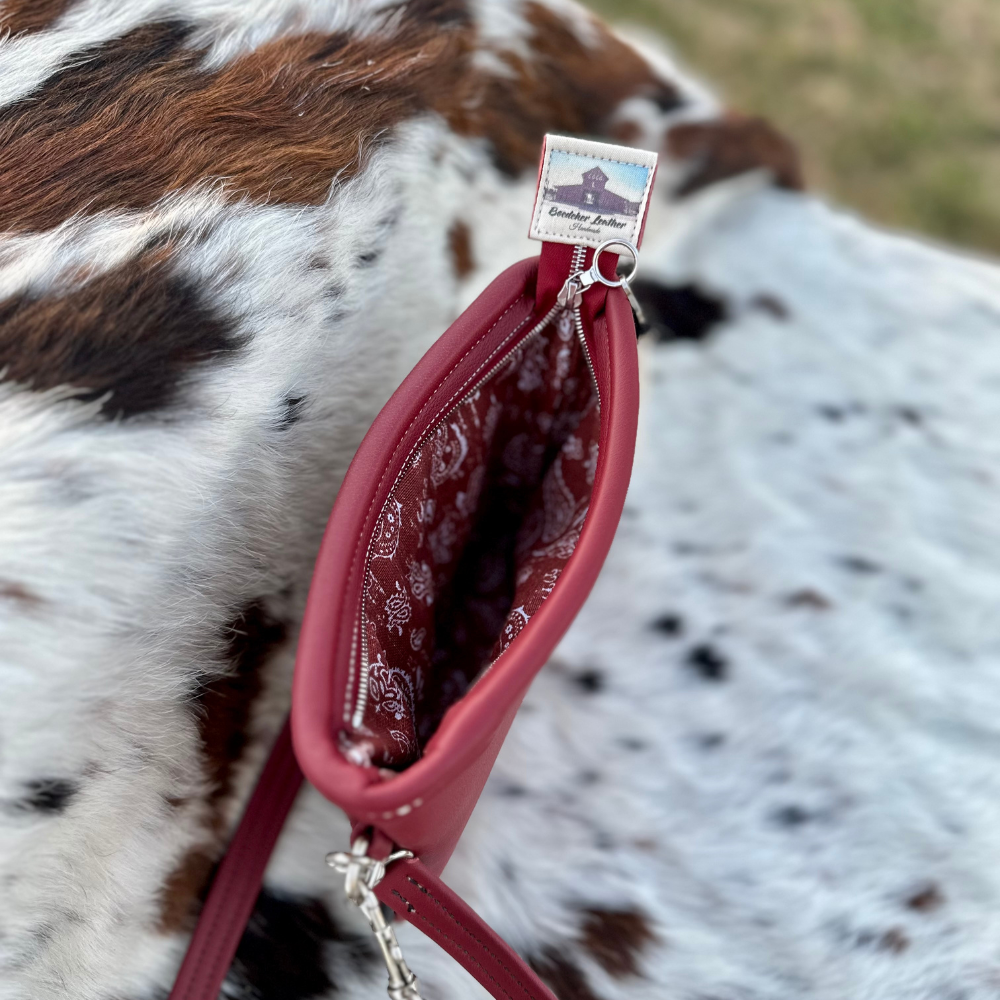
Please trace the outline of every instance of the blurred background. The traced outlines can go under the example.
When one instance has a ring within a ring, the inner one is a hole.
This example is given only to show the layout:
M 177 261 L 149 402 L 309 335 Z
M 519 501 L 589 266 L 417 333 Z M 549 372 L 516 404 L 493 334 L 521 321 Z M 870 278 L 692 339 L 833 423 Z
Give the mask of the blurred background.
M 873 220 L 925 233 L 934 238 L 1000 255 L 1000 0 L 614 0 L 589 0 L 591 8 L 613 24 L 656 29 L 684 65 L 706 80 L 733 108 L 765 115 L 796 141 L 803 155 L 809 187 L 826 192 Z

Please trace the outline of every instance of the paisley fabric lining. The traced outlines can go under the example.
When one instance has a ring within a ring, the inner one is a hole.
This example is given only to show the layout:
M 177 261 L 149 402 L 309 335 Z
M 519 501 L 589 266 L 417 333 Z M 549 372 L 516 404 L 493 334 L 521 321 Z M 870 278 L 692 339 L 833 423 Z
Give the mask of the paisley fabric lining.
M 574 550 L 586 516 L 596 468 L 600 426 L 596 392 L 568 315 L 535 337 L 471 397 L 458 405 L 435 429 L 411 461 L 382 510 L 369 555 L 364 594 L 368 660 L 368 692 L 361 724 L 342 733 L 344 750 L 356 761 L 399 770 L 417 759 L 445 713 L 514 640 L 551 591 Z

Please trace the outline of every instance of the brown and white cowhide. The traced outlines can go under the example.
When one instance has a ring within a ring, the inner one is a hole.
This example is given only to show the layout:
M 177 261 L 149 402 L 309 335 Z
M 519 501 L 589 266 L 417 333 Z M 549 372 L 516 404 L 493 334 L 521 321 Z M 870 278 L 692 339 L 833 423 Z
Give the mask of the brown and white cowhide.
M 421 353 L 498 270 L 537 249 L 524 238 L 543 131 L 596 135 L 662 150 L 664 161 L 643 257 L 643 295 L 661 331 L 642 342 L 643 414 L 635 474 L 620 534 L 593 598 L 530 694 L 447 877 L 534 965 L 562 1000 L 986 1000 L 1000 995 L 1000 462 L 1000 273 L 992 266 L 877 232 L 803 194 L 795 150 L 763 121 L 732 116 L 660 54 L 644 54 L 563 0 L 2 0 L 0 17 L 0 999 L 149 1000 L 166 997 L 207 882 L 286 709 L 298 623 L 320 534 L 345 466 L 377 409 Z M 309 790 L 299 799 L 223 995 L 244 1000 L 380 997 L 385 972 L 322 857 L 348 840 L 344 818 Z M 468 976 L 406 925 L 399 935 L 430 999 L 482 996 Z

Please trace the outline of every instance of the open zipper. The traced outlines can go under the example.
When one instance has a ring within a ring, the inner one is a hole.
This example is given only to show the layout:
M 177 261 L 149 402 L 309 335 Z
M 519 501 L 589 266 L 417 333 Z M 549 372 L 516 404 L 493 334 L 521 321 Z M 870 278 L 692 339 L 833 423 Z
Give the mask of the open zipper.
M 584 330 L 581 311 L 583 293 L 595 280 L 590 271 L 582 271 L 587 247 L 576 244 L 573 250 L 569 273 L 558 295 L 555 303 L 546 314 L 499 359 L 478 377 L 472 388 L 415 443 L 396 478 L 379 515 L 380 520 L 403 477 L 410 469 L 423 447 L 438 429 L 444 423 L 502 369 L 509 364 L 538 336 L 566 313 L 570 313 L 574 328 L 593 384 L 599 411 L 601 406 L 600 394 L 591 354 Z M 356 730 L 362 726 L 369 693 L 369 658 L 365 584 L 370 569 L 372 539 L 369 539 L 362 577 L 361 607 L 356 625 L 351 653 L 352 667 L 356 650 L 360 653 L 357 694 L 350 715 L 345 711 L 344 721 Z M 353 668 L 348 675 L 348 695 L 354 672 Z M 497 661 L 493 660 L 479 675 L 479 678 Z

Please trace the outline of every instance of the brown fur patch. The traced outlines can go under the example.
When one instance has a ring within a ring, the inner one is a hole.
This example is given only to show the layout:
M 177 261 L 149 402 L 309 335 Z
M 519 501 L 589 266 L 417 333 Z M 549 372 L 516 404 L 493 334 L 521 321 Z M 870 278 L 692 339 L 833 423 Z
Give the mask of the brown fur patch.
M 696 161 L 696 168 L 685 180 L 677 192 L 678 198 L 688 195 L 710 185 L 762 167 L 770 171 L 776 186 L 791 190 L 803 190 L 805 185 L 799 153 L 793 142 L 763 118 L 730 114 L 715 121 L 680 124 L 669 131 L 667 138 L 668 152 L 677 158 Z
M 201 69 L 204 52 L 188 45 L 191 28 L 178 20 L 142 25 L 122 37 L 80 52 L 27 98 L 0 109 L 0 218 L 6 230 L 47 229 L 80 212 L 146 207 L 168 193 L 217 177 L 231 196 L 247 195 L 258 201 L 316 204 L 327 198 L 334 177 L 347 180 L 362 169 L 365 153 L 389 136 L 393 125 L 425 111 L 439 111 L 459 134 L 488 138 L 499 167 L 511 175 L 536 164 L 545 131 L 601 133 L 621 99 L 643 93 L 666 107 L 679 100 L 675 88 L 658 79 L 640 56 L 595 21 L 596 46 L 582 44 L 566 19 L 535 3 L 525 5 L 532 30 L 529 58 L 503 51 L 496 54 L 510 67 L 512 79 L 475 70 L 469 58 L 476 42 L 463 5 L 451 0 L 422 0 L 400 7 L 383 30 L 363 37 L 311 33 L 274 40 L 212 72 Z
M 802 588 L 787 595 L 784 601 L 789 607 L 804 608 L 819 611 L 824 611 L 832 608 L 832 602 L 822 593 L 812 588 Z
M 197 918 L 198 904 L 203 895 L 216 861 L 216 851 L 204 846 L 200 846 L 190 850 L 166 879 L 161 890 L 159 918 L 157 928 L 161 933 L 170 934 L 192 930 Z
M 613 124 L 609 130 L 610 136 L 618 143 L 624 145 L 633 145 L 642 137 L 643 131 L 640 125 L 633 121 L 627 120 L 623 120 Z
M 932 912 L 940 908 L 945 902 L 944 896 L 939 886 L 934 883 L 929 883 L 915 892 L 905 900 L 905 905 L 910 909 L 922 913 Z
M 7 600 L 21 605 L 26 608 L 35 607 L 43 603 L 42 598 L 23 584 L 12 581 L 0 579 L 0 600 Z
M 199 732 L 210 789 L 207 800 L 209 807 L 208 823 L 216 844 L 196 846 L 187 853 L 167 878 L 161 891 L 159 929 L 166 934 L 190 929 L 195 919 L 216 859 L 227 831 L 224 827 L 224 804 L 231 793 L 234 768 L 245 750 L 252 705 L 261 689 L 260 669 L 273 650 L 286 639 L 286 626 L 270 616 L 259 600 L 245 606 L 225 628 L 227 673 L 202 685 L 196 696 Z
M 456 276 L 461 279 L 469 275 L 475 268 L 475 262 L 472 249 L 470 229 L 466 223 L 460 220 L 456 220 L 448 231 L 448 243 Z
M 346 181 L 360 169 L 363 155 L 391 125 L 428 107 L 433 93 L 453 85 L 461 71 L 464 33 L 430 23 L 410 25 L 395 38 L 309 34 L 273 41 L 211 73 L 199 68 L 204 53 L 185 45 L 190 29 L 177 21 L 141 26 L 123 37 L 74 56 L 71 64 L 26 98 L 0 111 L 0 138 L 5 150 L 0 166 L 0 218 L 8 229 L 46 229 L 77 212 L 146 207 L 164 195 L 209 178 L 225 178 L 226 191 L 258 200 L 317 204 L 325 199 L 335 175 Z
M 52 26 L 73 4 L 75 0 L 6 0 L 0 7 L 0 36 L 9 31 L 13 35 L 42 31 Z
M 536 973 L 550 988 L 559 1000 L 601 1000 L 591 988 L 582 970 L 570 959 L 553 947 L 549 946 L 543 949 L 540 955 L 529 959 L 529 964 Z
M 568 20 L 536 2 L 525 3 L 525 16 L 532 29 L 529 59 L 504 50 L 496 54 L 511 70 L 509 77 L 467 73 L 462 86 L 436 105 L 458 134 L 482 136 L 490 140 L 498 168 L 511 175 L 537 165 L 543 136 L 547 132 L 606 134 L 611 116 L 625 97 L 647 96 L 665 108 L 680 104 L 679 92 L 674 87 L 657 77 L 642 57 L 599 22 L 593 22 L 597 40 L 593 46 L 582 43 Z
M 199 730 L 211 786 L 209 801 L 213 808 L 214 822 L 221 822 L 220 807 L 231 791 L 232 773 L 246 746 L 252 704 L 261 689 L 260 669 L 274 648 L 285 640 L 287 633 L 285 625 L 270 616 L 260 601 L 248 603 L 226 627 L 228 673 L 204 684 L 198 692 Z
M 883 951 L 887 951 L 896 954 L 900 954 L 907 950 L 910 946 L 911 942 L 909 938 L 901 928 L 891 928 L 882 934 L 878 942 L 878 948 Z
M 4 377 L 43 390 L 65 385 L 79 388 L 83 399 L 94 399 L 110 393 L 101 410 L 107 417 L 132 416 L 168 405 L 192 366 L 238 350 L 244 341 L 232 333 L 231 324 L 208 310 L 191 283 L 176 275 L 160 251 L 133 259 L 65 294 L 35 296 L 29 291 L 0 301 L 0 371 L 5 370 Z
M 771 315 L 774 319 L 784 321 L 790 319 L 790 309 L 778 296 L 765 292 L 753 296 L 749 302 L 749 306 Z
M 408 22 L 423 25 L 435 25 L 440 27 L 457 26 L 467 27 L 472 23 L 468 0 L 401 0 L 399 6 Z
M 588 909 L 581 933 L 581 944 L 609 974 L 617 978 L 639 975 L 638 957 L 648 945 L 656 941 L 657 937 L 645 916 L 636 910 L 616 910 Z

